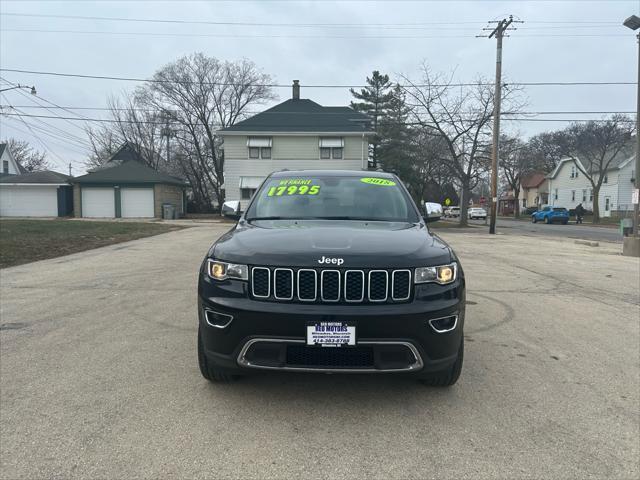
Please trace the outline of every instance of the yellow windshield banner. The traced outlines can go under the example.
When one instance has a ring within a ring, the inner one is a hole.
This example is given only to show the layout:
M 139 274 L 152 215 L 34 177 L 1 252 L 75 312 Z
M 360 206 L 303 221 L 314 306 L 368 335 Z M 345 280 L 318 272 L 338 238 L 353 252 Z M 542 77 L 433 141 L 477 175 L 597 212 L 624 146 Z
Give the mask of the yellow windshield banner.
M 364 177 L 366 178 L 361 178 L 360 181 L 367 184 L 379 186 L 395 186 L 396 184 L 395 182 L 386 179 L 374 177 Z

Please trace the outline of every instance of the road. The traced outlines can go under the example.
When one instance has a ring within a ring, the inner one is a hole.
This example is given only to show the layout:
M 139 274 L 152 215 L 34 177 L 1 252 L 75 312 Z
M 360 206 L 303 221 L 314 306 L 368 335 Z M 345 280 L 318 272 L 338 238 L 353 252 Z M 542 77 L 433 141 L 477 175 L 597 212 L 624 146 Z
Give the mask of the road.
M 605 227 L 586 224 L 576 225 L 574 222 L 567 225 L 555 224 L 533 223 L 526 221 L 503 218 L 498 218 L 496 226 L 499 233 L 521 235 L 550 237 L 572 239 L 580 239 L 594 241 L 600 241 L 622 243 L 623 238 L 618 228 Z M 485 227 L 485 222 L 480 220 L 469 220 L 470 225 Z M 488 231 L 488 224 L 485 229 Z
M 617 255 L 618 245 L 594 248 L 559 239 L 442 231 L 456 249 L 464 265 L 468 284 L 465 361 L 460 383 L 450 389 L 428 388 L 410 379 L 388 376 L 275 374 L 251 376 L 229 385 L 212 385 L 201 378 L 196 365 L 196 270 L 208 246 L 227 226 L 208 225 L 0 271 L 0 302 L 3 328 L 0 332 L 0 478 L 8 478 L 413 478 L 637 478 L 640 474 L 639 260 Z M 543 260 L 521 264 L 523 252 Z

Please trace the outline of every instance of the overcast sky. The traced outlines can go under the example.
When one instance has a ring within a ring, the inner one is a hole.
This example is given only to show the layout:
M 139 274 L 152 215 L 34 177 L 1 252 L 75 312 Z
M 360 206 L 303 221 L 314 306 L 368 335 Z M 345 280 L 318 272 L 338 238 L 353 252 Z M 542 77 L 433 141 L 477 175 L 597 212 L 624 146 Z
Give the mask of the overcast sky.
M 225 60 L 250 59 L 279 83 L 290 85 L 292 79 L 299 79 L 302 85 L 301 96 L 325 105 L 348 105 L 351 98 L 348 89 L 307 88 L 303 85 L 334 84 L 361 85 L 374 68 L 397 78 L 403 74 L 419 80 L 419 66 L 424 60 L 435 71 L 449 72 L 455 69 L 456 80 L 469 81 L 480 75 L 492 79 L 495 69 L 495 40 L 476 38 L 488 21 L 511 15 L 524 21 L 504 42 L 503 73 L 506 82 L 635 82 L 637 78 L 637 43 L 632 32 L 620 24 L 630 14 L 640 15 L 640 0 L 560 1 L 523 0 L 505 1 L 472 0 L 360 1 L 291 1 L 275 0 L 245 1 L 139 1 L 58 1 L 0 0 L 0 68 L 80 74 L 149 78 L 157 68 L 185 54 L 199 52 Z M 107 112 L 96 110 L 61 111 L 32 108 L 46 100 L 65 107 L 105 107 L 108 96 L 135 89 L 136 82 L 71 78 L 2 71 L 0 76 L 11 82 L 36 86 L 40 100 L 19 89 L 2 93 L 0 104 L 16 106 L 23 114 L 106 118 Z M 36 148 L 48 150 L 48 157 L 56 170 L 65 172 L 72 161 L 74 174 L 82 173 L 86 153 L 78 143 L 85 138 L 82 122 L 0 116 L 0 138 L 14 137 L 30 141 Z M 636 104 L 635 85 L 601 86 L 527 86 L 528 111 L 633 111 Z M 21 16 L 11 14 L 105 17 L 170 20 L 294 24 L 283 26 L 181 24 Z M 564 122 L 510 122 L 502 127 L 528 135 L 564 126 Z M 604 115 L 571 114 L 542 115 L 537 118 L 600 118 Z M 277 89 L 280 101 L 291 97 L 290 87 Z M 3 106 L 2 112 L 17 113 Z M 76 143 L 68 143 L 69 133 Z

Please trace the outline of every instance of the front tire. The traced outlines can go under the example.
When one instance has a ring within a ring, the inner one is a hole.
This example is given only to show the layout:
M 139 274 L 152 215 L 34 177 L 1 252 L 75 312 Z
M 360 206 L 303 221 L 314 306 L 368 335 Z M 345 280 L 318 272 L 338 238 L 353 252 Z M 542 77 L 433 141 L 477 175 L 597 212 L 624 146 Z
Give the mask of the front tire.
M 209 381 L 215 383 L 228 383 L 233 381 L 238 377 L 227 373 L 213 367 L 209 363 L 204 352 L 204 348 L 201 336 L 200 327 L 198 330 L 198 363 L 202 376 Z
M 453 365 L 443 370 L 427 374 L 421 378 L 421 381 L 424 385 L 438 387 L 449 387 L 454 385 L 458 380 L 460 376 L 463 364 L 464 348 L 464 340 L 461 339 L 457 357 Z
M 550 224 L 551 223 L 550 218 L 548 215 L 546 218 L 545 216 L 545 222 L 546 224 Z
M 536 216 L 532 216 L 532 223 L 537 223 L 537 219 Z

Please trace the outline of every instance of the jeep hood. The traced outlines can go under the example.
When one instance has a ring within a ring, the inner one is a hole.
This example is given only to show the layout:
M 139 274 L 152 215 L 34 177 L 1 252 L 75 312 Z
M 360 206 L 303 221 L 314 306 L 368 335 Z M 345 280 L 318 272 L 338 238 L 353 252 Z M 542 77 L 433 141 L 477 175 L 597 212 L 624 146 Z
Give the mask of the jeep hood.
M 437 237 L 430 234 L 424 225 L 394 222 L 334 221 L 308 220 L 304 221 L 278 220 L 274 221 L 257 221 L 252 224 L 241 222 L 233 229 L 219 239 L 210 252 L 211 256 L 224 261 L 251 265 L 336 268 L 335 264 L 318 263 L 322 257 L 344 259 L 341 268 L 399 268 L 445 264 L 453 260 L 449 246 Z

